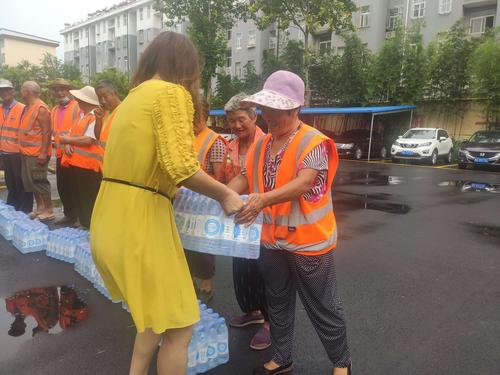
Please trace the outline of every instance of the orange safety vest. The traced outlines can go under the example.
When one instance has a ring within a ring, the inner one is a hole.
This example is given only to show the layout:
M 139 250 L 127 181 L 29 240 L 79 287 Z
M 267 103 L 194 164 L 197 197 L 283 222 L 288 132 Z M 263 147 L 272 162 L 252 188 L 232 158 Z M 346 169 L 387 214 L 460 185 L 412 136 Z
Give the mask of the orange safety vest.
M 43 131 L 38 119 L 40 109 L 45 108 L 48 112 L 49 110 L 48 106 L 43 101 L 39 100 L 31 106 L 25 106 L 21 119 L 21 123 L 19 129 L 19 140 L 20 150 L 23 155 L 32 156 L 39 156 L 41 152 L 43 138 L 42 133 Z M 51 146 L 49 145 L 47 149 L 47 156 L 51 156 Z
M 201 167 L 204 170 L 206 170 L 206 166 L 208 153 L 215 142 L 218 138 L 222 139 L 227 146 L 228 143 L 226 139 L 207 127 L 196 136 L 194 145 L 197 153 L 197 157 Z M 213 175 L 210 176 L 214 177 Z
M 0 151 L 8 153 L 20 153 L 19 140 L 19 129 L 22 115 L 25 105 L 21 103 L 17 102 L 9 111 L 5 119 L 4 114 L 3 106 L 0 106 Z
M 286 149 L 277 172 L 275 188 L 280 188 L 297 177 L 299 166 L 307 155 L 317 146 L 324 142 L 328 142 L 329 152 L 327 186 L 327 192 L 316 202 L 308 201 L 302 196 L 291 201 L 277 204 L 263 209 L 263 222 L 261 242 L 264 247 L 270 249 L 282 249 L 304 255 L 318 255 L 326 253 L 336 247 L 337 239 L 337 227 L 332 205 L 331 188 L 338 164 L 338 157 L 334 142 L 317 130 L 302 123 L 300 129 Z M 272 136 L 269 134 L 254 143 L 248 153 L 247 160 L 247 176 L 250 193 L 264 193 L 264 160 L 266 147 Z
M 59 117 L 58 113 L 61 109 L 61 106 L 55 106 L 52 110 L 51 114 L 52 124 L 52 129 L 55 143 L 56 155 L 57 158 L 61 158 L 64 153 L 64 147 L 60 143 L 60 137 L 68 135 L 72 126 L 79 120 L 80 113 L 80 109 L 76 100 L 72 99 L 68 104 L 61 123 L 58 123 Z
M 73 149 L 73 153 L 71 156 L 64 154 L 61 161 L 61 165 L 66 166 L 73 166 L 98 172 L 100 171 L 100 164 L 102 161 L 102 157 L 99 150 L 99 146 L 96 144 L 92 144 L 89 146 L 82 146 L 72 145 Z M 95 121 L 95 117 L 93 113 L 87 113 L 84 117 L 77 122 L 71 129 L 70 136 L 84 136 L 87 129 L 90 124 Z
M 116 114 L 117 108 L 114 108 L 116 109 L 111 113 L 102 127 L 98 143 L 100 155 L 101 155 L 100 168 L 101 172 L 102 171 L 103 165 L 103 158 L 107 140 L 109 136 L 109 132 L 111 124 Z

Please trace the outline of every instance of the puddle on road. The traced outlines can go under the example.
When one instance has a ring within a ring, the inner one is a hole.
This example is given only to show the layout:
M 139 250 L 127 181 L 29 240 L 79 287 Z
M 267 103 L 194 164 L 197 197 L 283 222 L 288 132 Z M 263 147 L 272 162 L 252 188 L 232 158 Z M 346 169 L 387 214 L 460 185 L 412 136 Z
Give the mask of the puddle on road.
M 496 226 L 491 226 L 469 223 L 466 224 L 466 226 L 475 233 L 486 237 L 491 240 L 500 242 L 500 227 Z
M 463 192 L 470 192 L 468 191 L 477 192 L 481 192 L 481 191 L 493 193 L 500 193 L 500 184 L 497 184 L 482 182 L 463 180 L 447 180 L 449 181 L 444 181 L 438 184 L 438 186 L 443 187 L 455 187 L 459 188 Z
M 86 303 L 78 295 L 75 289 L 69 286 L 55 286 L 51 287 L 33 288 L 17 292 L 3 299 L 0 308 L 0 345 L 3 357 L 14 353 L 25 343 L 31 340 L 36 336 L 47 334 L 51 335 L 60 333 L 75 326 L 89 316 L 89 309 Z
M 368 185 L 375 186 L 398 185 L 404 183 L 404 178 L 396 176 L 392 176 L 381 174 L 378 172 L 348 172 L 344 173 L 339 173 L 335 179 L 335 184 L 346 185 Z
M 340 211 L 346 210 L 365 209 L 380 211 L 393 214 L 407 214 L 411 208 L 407 205 L 403 203 L 391 202 L 386 201 L 392 196 L 389 194 L 360 194 L 344 192 L 339 192 L 351 196 L 350 198 L 342 199 L 338 199 L 333 202 L 336 209 L 341 206 Z

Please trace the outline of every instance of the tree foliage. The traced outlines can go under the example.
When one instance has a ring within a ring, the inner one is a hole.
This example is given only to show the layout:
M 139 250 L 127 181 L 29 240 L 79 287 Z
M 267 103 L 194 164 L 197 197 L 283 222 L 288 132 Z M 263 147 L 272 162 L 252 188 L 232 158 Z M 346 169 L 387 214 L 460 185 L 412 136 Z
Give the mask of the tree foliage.
M 114 68 L 111 68 L 95 74 L 92 79 L 92 86 L 96 86 L 99 81 L 105 79 L 109 80 L 113 82 L 117 88 L 119 96 L 123 100 L 127 96 L 130 89 L 129 78 L 128 80 L 128 75 L 119 71 Z
M 168 20 L 167 24 L 171 26 L 189 20 L 188 29 L 188 34 L 191 39 L 197 48 L 202 58 L 203 65 L 201 77 L 201 84 L 206 96 L 210 96 L 211 92 L 211 79 L 216 76 L 217 67 L 223 67 L 227 48 L 227 33 L 233 26 L 238 18 L 245 17 L 246 8 L 243 2 L 235 2 L 231 0 L 158 0 L 157 7 L 161 12 L 165 14 Z
M 277 23 L 282 30 L 286 30 L 290 25 L 294 25 L 300 30 L 304 37 L 304 48 L 305 52 L 303 55 L 304 77 L 306 88 L 306 104 L 308 104 L 310 96 L 309 83 L 309 70 L 312 60 L 312 52 L 309 44 L 311 35 L 326 29 L 331 32 L 339 32 L 348 29 L 353 29 L 352 20 L 352 14 L 356 9 L 355 3 L 351 0 L 289 0 L 285 1 L 279 0 L 250 0 L 249 5 L 249 10 L 255 20 L 257 25 L 260 29 L 264 29 L 273 23 Z
M 498 28 L 490 35 L 476 48 L 471 57 L 468 71 L 470 76 L 472 91 L 478 97 L 485 100 L 485 106 L 486 118 L 489 124 L 498 123 L 500 119 L 500 28 Z

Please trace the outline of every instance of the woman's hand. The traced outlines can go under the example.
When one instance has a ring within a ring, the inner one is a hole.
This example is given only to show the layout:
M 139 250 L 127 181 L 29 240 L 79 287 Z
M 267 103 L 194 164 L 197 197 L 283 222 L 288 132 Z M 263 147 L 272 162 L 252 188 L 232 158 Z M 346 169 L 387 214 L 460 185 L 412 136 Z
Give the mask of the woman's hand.
M 242 210 L 245 205 L 245 202 L 241 199 L 237 193 L 233 191 L 228 189 L 228 193 L 229 192 L 226 196 L 220 203 L 226 215 L 231 215 L 235 214 L 241 210 Z
M 247 201 L 243 210 L 236 215 L 235 222 L 238 224 L 242 224 L 251 225 L 255 220 L 258 215 L 262 210 L 265 206 L 264 195 L 259 193 L 254 193 L 249 195 L 248 201 Z

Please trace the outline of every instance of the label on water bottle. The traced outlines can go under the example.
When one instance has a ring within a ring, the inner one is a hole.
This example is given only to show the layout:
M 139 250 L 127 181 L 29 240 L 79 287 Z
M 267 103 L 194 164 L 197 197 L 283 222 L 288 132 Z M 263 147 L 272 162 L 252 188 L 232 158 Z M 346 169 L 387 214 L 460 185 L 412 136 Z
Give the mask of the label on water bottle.
M 228 351 L 228 347 L 227 343 L 223 342 L 224 343 L 219 342 L 221 343 L 218 343 L 217 348 L 219 354 L 226 354 Z
M 207 356 L 208 360 L 215 359 L 217 356 L 217 348 L 215 346 L 211 345 L 209 345 L 207 349 Z
M 220 218 L 215 217 L 211 216 L 207 216 L 203 227 L 204 231 L 200 235 L 205 236 L 211 238 L 218 238 L 221 231 L 222 222 L 221 224 Z
M 248 241 L 252 243 L 260 243 L 261 233 L 261 226 L 253 225 L 249 228 L 248 239 Z

